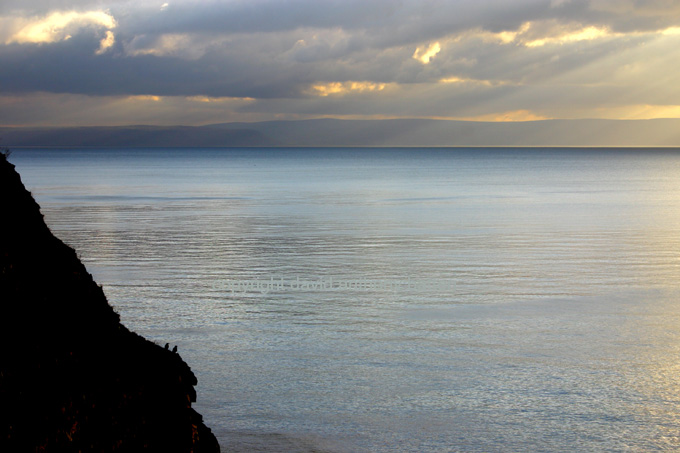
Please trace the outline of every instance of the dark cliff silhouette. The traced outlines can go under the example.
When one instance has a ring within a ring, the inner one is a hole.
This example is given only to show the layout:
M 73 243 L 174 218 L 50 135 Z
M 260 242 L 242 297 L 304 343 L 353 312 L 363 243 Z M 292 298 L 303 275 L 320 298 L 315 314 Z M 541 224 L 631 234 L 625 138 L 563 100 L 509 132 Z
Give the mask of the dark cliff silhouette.
M 104 451 L 219 452 L 219 446 L 212 432 L 202 423 L 202 417 L 190 406 L 196 397 L 194 387 L 197 381 L 189 366 L 176 354 L 132 332 L 122 325 L 103 293 L 72 249 L 54 236 L 44 222 L 37 203 L 24 187 L 18 174 L 4 155 L 0 155 L 0 190 L 2 218 L 0 228 L 0 452 L 31 451 L 87 452 Z

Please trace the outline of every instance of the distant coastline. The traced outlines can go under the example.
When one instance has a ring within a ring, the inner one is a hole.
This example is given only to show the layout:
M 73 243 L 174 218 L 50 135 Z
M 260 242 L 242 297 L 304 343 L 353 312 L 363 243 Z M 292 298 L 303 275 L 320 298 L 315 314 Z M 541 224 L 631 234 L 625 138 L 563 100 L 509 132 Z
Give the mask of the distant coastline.
M 254 123 L 228 123 L 199 126 L 135 126 L 42 128 L 30 127 L 0 127 L 0 143 L 5 147 L 680 147 L 680 119 L 622 120 L 547 120 L 520 122 L 481 122 L 420 119 L 359 120 L 318 119 L 314 120 L 258 122 Z

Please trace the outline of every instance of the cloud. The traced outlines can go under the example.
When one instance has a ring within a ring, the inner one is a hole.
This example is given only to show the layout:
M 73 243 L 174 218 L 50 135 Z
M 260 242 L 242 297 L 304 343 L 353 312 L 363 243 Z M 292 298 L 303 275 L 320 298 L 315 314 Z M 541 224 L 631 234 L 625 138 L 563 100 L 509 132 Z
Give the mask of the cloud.
M 152 1 L 69 1 L 5 0 L 0 9 L 0 96 L 28 96 L 34 106 L 43 98 L 46 105 L 53 105 L 58 96 L 68 96 L 75 106 L 84 103 L 82 96 L 110 107 L 110 112 L 123 112 L 125 105 L 158 113 L 157 118 L 189 116 L 188 105 L 203 106 L 197 111 L 218 115 L 218 106 L 229 105 L 229 114 L 251 118 L 326 116 L 403 116 L 473 118 L 551 118 L 608 115 L 654 115 L 675 114 L 674 106 L 680 105 L 680 86 L 673 63 L 680 57 L 680 4 L 672 1 L 584 0 L 465 0 L 457 1 L 329 0 L 320 2 L 310 0 Z M 103 120 L 113 121 L 111 113 L 90 106 Z M 160 115 L 159 108 L 180 108 L 176 114 Z M 197 114 L 195 121 L 201 121 L 210 115 Z
M 423 64 L 427 64 L 441 51 L 441 47 L 439 42 L 434 42 L 426 48 L 417 47 L 412 57 L 413 58 L 419 61 Z
M 97 55 L 100 55 L 107 51 L 108 49 L 112 48 L 115 42 L 115 37 L 112 31 L 108 30 L 107 29 L 105 38 L 103 38 L 100 42 L 100 46 L 98 50 L 96 52 Z
M 116 27 L 116 21 L 107 11 L 89 11 L 85 12 L 70 11 L 66 12 L 54 12 L 44 17 L 16 18 L 12 28 L 19 28 L 5 40 L 5 44 L 20 43 L 18 44 L 51 43 L 68 39 L 84 27 L 102 27 L 109 31 Z
M 344 95 L 350 93 L 360 93 L 374 91 L 383 91 L 388 84 L 381 83 L 349 81 L 347 82 L 335 82 L 315 84 L 311 86 L 311 91 L 315 94 L 323 97 L 333 95 Z
M 157 36 L 138 35 L 124 43 L 124 48 L 126 56 L 133 57 L 144 55 L 153 55 L 157 57 L 176 57 L 190 60 L 194 60 L 199 58 L 205 54 L 206 47 L 197 42 L 190 35 L 184 34 L 165 34 Z
M 523 44 L 529 47 L 535 47 L 554 43 L 561 44 L 580 41 L 597 39 L 612 36 L 612 33 L 606 28 L 601 28 L 593 26 L 589 26 L 578 30 L 555 36 L 550 36 L 526 42 Z
M 237 112 L 239 108 L 255 101 L 247 98 L 220 98 L 173 96 L 95 96 L 43 93 L 34 93 L 26 95 L 0 95 L 0 124 L 19 126 L 31 125 L 44 126 L 82 126 L 143 124 L 172 126 L 180 124 L 199 125 L 233 121 L 273 119 L 271 115 L 255 114 L 251 115 Z
M 467 78 L 463 78 L 455 76 L 440 79 L 439 82 L 447 84 L 453 83 L 458 84 L 467 84 L 488 86 L 501 85 L 508 83 L 501 80 L 494 80 L 496 81 L 488 80 L 483 80 Z

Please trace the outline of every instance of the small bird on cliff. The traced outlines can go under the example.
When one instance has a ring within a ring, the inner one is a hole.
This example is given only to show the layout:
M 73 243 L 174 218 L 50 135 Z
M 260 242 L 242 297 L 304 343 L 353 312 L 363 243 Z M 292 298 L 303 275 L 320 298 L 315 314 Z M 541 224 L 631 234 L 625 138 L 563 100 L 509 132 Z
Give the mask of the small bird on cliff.
M 166 343 L 165 345 L 165 349 L 168 350 L 169 348 L 169 343 Z
M 173 353 L 177 353 L 177 345 L 175 345 L 172 350 Z

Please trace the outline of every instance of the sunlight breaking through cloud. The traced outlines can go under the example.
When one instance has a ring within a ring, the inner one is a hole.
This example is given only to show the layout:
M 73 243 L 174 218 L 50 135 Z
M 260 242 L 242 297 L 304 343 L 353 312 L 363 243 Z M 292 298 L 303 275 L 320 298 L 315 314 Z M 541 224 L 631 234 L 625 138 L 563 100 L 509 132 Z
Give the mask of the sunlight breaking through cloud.
M 332 82 L 324 84 L 316 84 L 311 87 L 316 95 L 324 97 L 331 95 L 344 95 L 353 92 L 363 92 L 380 91 L 384 90 L 387 84 L 383 83 L 349 81 L 347 82 Z
M 432 59 L 441 51 L 441 47 L 439 42 L 434 42 L 425 49 L 418 46 L 412 57 L 413 58 L 419 61 L 423 64 L 429 64 Z
M 22 44 L 29 43 L 51 43 L 69 39 L 80 29 L 86 27 L 103 27 L 109 31 L 118 25 L 115 19 L 108 11 L 95 11 L 81 12 L 72 11 L 68 12 L 55 12 L 45 17 L 18 20 L 21 24 L 18 31 L 7 40 L 5 44 L 16 43 Z M 104 42 L 113 44 L 113 34 L 107 36 L 102 43 L 102 49 L 107 47 Z
M 550 119 L 549 118 L 524 109 L 519 110 L 509 111 L 476 116 L 472 117 L 458 118 L 459 119 L 470 121 L 493 122 L 515 122 L 534 121 Z
M 614 109 L 599 109 L 602 111 L 603 117 L 612 118 L 616 118 L 636 120 L 646 119 L 669 118 L 680 118 L 680 105 L 655 105 L 646 104 L 642 105 L 632 105 Z
M 254 98 L 242 97 L 244 98 L 236 97 L 220 97 L 198 96 L 187 96 L 186 100 L 195 102 L 206 103 L 215 103 L 238 102 L 252 102 L 256 100 Z
M 582 41 L 587 41 L 607 37 L 615 37 L 622 36 L 624 33 L 615 33 L 611 31 L 609 27 L 601 26 L 576 27 L 562 26 L 548 22 L 533 21 L 523 23 L 517 30 L 507 30 L 500 32 L 491 32 L 483 30 L 476 30 L 470 33 L 464 34 L 470 37 L 477 37 L 488 42 L 497 42 L 501 44 L 516 44 L 531 48 L 544 46 L 550 44 L 564 44 Z
M 131 101 L 135 102 L 140 101 L 147 101 L 158 102 L 160 101 L 164 98 L 160 96 L 150 95 L 134 95 L 132 96 L 127 96 L 126 99 L 127 101 Z
M 596 39 L 616 35 L 620 35 L 611 32 L 607 27 L 599 27 L 591 26 L 556 36 L 551 36 L 524 42 L 523 44 L 528 47 L 537 47 L 549 44 L 561 44 Z
M 486 86 L 504 85 L 508 82 L 501 81 L 483 80 L 479 79 L 467 78 L 453 76 L 440 79 L 439 82 L 447 84 L 474 84 Z
M 106 37 L 101 40 L 100 43 L 100 47 L 96 52 L 97 55 L 101 55 L 113 46 L 115 42 L 115 37 L 112 31 L 108 30 L 106 32 Z

